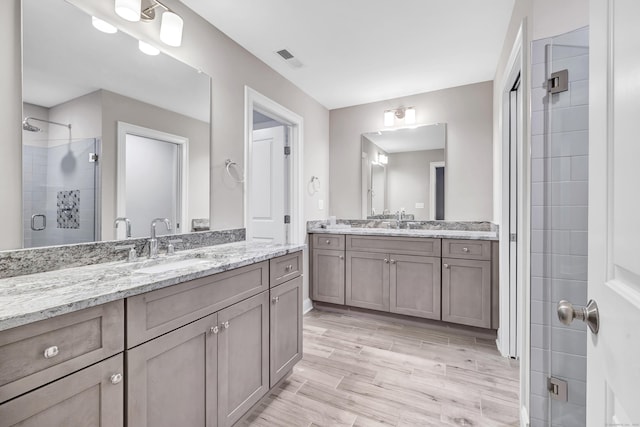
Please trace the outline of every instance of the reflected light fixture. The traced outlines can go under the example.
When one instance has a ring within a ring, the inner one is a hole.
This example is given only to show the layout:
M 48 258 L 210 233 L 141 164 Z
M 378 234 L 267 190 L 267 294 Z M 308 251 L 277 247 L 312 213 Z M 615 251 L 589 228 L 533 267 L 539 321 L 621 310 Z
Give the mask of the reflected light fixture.
M 92 23 L 93 27 L 100 31 L 108 34 L 112 34 L 117 33 L 118 29 L 114 26 L 94 16 L 92 16 Z
M 395 119 L 402 120 L 404 119 L 404 123 L 408 125 L 415 124 L 416 120 L 416 114 L 415 107 L 402 107 L 397 109 L 387 110 L 384 113 L 384 126 L 389 127 L 395 125 Z
M 141 40 L 139 40 L 139 50 L 146 54 L 151 56 L 155 56 L 159 54 L 160 50 L 153 46 Z
M 384 165 L 388 164 L 388 156 L 385 154 L 378 152 L 378 163 Z
M 136 22 L 140 21 L 141 17 L 141 0 L 115 0 L 115 12 L 122 18 L 128 21 L 132 22 Z

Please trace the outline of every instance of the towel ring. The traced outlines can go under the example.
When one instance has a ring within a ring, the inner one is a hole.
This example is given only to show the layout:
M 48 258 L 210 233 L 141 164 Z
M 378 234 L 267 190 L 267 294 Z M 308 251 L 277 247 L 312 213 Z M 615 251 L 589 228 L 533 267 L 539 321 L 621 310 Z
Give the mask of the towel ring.
M 244 183 L 244 179 L 239 179 L 235 177 L 232 173 L 230 169 L 233 166 L 236 171 L 236 175 L 241 176 L 245 174 L 241 174 L 238 169 L 239 169 L 237 163 L 233 161 L 230 159 L 226 159 L 225 164 L 225 168 L 227 173 L 231 178 L 234 181 L 238 183 Z
M 311 179 L 311 183 L 312 189 L 314 194 L 320 191 L 321 187 L 321 185 L 319 177 L 315 176 L 312 176 Z

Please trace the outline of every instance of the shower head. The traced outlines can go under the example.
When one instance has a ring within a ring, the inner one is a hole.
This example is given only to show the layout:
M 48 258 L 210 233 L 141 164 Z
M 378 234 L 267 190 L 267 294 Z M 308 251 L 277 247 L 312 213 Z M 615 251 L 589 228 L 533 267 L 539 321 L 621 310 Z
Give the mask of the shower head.
M 28 117 L 23 120 L 22 125 L 23 130 L 31 132 L 40 132 L 43 130 L 42 129 L 36 126 L 29 123 L 28 121 L 29 117 Z
M 71 131 L 71 124 L 62 123 L 41 119 L 33 117 L 25 117 L 22 123 L 23 130 L 33 132 L 42 132 L 42 129 L 30 123 L 29 124 L 29 120 L 34 120 L 47 123 L 61 126 L 66 127 Z

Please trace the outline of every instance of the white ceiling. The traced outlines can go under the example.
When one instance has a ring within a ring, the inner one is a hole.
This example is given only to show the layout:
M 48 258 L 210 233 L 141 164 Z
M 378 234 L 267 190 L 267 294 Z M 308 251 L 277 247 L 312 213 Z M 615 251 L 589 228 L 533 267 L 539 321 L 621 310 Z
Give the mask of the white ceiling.
M 150 56 L 143 54 L 138 48 L 138 40 L 124 33 L 106 34 L 98 31 L 91 25 L 91 16 L 63 0 L 23 0 L 23 101 L 48 108 L 100 89 L 104 89 L 207 122 L 210 120 L 210 78 L 189 66 L 166 55 Z
M 446 124 L 434 124 L 432 125 L 426 125 L 409 128 L 403 128 L 365 133 L 362 135 L 389 154 L 393 153 L 419 151 L 425 150 L 444 149 L 445 145 Z
M 493 79 L 513 6 L 515 0 L 332 0 L 310 1 L 272 0 L 267 1 L 233 0 L 180 0 L 185 4 L 312 97 L 329 109 L 361 104 L 484 81 Z M 304 66 L 297 69 L 292 68 L 274 52 L 287 48 Z

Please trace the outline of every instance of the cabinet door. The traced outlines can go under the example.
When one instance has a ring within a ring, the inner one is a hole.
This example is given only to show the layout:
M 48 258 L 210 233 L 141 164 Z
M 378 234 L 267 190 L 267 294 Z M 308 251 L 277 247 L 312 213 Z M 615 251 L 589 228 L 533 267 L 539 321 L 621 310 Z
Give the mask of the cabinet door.
M 312 290 L 312 300 L 344 305 L 345 303 L 345 268 L 344 251 L 340 251 L 320 249 L 314 249 L 313 254 L 312 267 L 313 271 Z
M 71 426 L 96 427 L 119 427 L 124 425 L 124 407 L 123 356 L 119 354 L 5 403 L 0 406 L 0 427 L 18 426 L 25 427 L 67 427 Z
M 434 257 L 411 256 L 390 254 L 390 312 L 440 320 L 441 274 L 441 259 Z
M 216 426 L 217 390 L 217 340 L 216 336 L 217 315 L 213 314 L 132 349 L 126 352 L 128 377 L 127 386 L 127 416 L 129 426 L 144 427 L 204 426 L 211 427 Z
M 218 427 L 231 426 L 246 412 L 265 395 L 269 388 L 269 292 L 264 292 L 232 306 L 219 312 L 218 319 L 221 329 L 218 335 Z M 184 422 L 176 425 L 190 425 Z
M 346 276 L 346 294 L 345 299 L 347 305 L 382 311 L 389 311 L 389 255 L 385 254 L 362 252 L 347 251 Z
M 271 289 L 270 324 L 270 387 L 272 387 L 285 376 L 302 357 L 302 278 L 299 277 L 290 281 Z
M 450 322 L 485 328 L 490 328 L 491 324 L 491 261 L 485 261 L 443 258 L 442 281 L 442 320 Z

